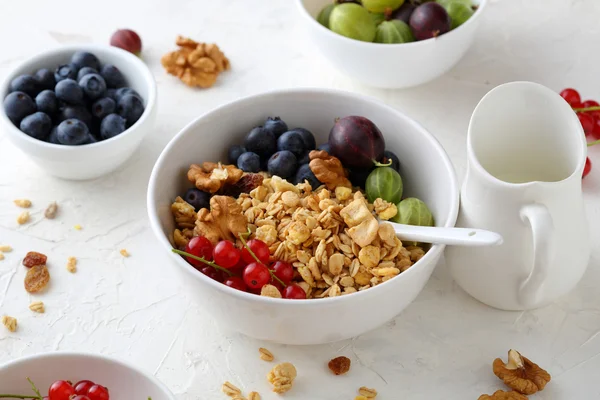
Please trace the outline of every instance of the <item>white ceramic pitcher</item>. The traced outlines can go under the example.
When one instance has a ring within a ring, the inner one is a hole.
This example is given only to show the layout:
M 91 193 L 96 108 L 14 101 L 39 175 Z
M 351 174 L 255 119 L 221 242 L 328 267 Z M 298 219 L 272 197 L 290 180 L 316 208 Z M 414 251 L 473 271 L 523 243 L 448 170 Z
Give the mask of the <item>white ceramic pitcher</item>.
M 480 101 L 471 118 L 467 139 L 468 167 L 461 191 L 461 209 L 456 226 L 485 229 L 500 233 L 504 239 L 503 245 L 488 247 L 467 247 L 451 246 L 446 249 L 446 262 L 456 282 L 468 293 L 483 303 L 505 310 L 524 310 L 544 306 L 573 289 L 586 271 L 590 254 L 589 233 L 583 207 L 581 180 L 587 152 L 585 137 L 580 123 L 569 105 L 557 94 L 544 86 L 530 82 L 512 82 L 494 88 Z

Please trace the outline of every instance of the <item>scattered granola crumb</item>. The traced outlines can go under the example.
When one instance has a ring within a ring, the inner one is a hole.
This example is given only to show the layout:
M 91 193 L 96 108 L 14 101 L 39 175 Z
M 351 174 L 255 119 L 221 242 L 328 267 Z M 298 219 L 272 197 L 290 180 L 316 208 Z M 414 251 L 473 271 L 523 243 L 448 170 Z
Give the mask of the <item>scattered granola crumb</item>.
M 354 400 L 368 400 L 368 398 L 364 396 L 360 395 L 358 396 L 356 396 Z
M 0 245 L 0 252 L 4 252 L 5 253 L 10 252 L 12 251 L 12 247 L 8 245 Z
M 364 397 L 368 399 L 371 399 L 376 398 L 377 394 L 378 394 L 376 390 L 371 388 L 364 387 L 360 387 L 359 390 L 359 394 Z
M 2 322 L 5 327 L 11 332 L 15 332 L 17 328 L 17 322 L 16 318 L 9 316 L 3 316 L 2 318 Z
M 75 273 L 77 269 L 76 267 L 77 263 L 77 259 L 74 257 L 72 256 L 68 257 L 68 258 L 66 267 L 68 272 L 73 273 Z
M 27 208 L 31 207 L 32 204 L 30 200 L 26 199 L 16 199 L 15 201 L 14 199 L 14 204 L 19 207 L 23 208 Z
M 0 260 L 4 260 L 4 258 L 5 258 L 3 253 L 1 251 L 0 254 Z
M 44 289 L 47 285 L 50 279 L 50 275 L 46 265 L 35 265 L 28 270 L 24 282 L 24 286 L 27 292 L 32 293 L 36 293 Z
M 32 302 L 29 307 L 30 310 L 39 313 L 44 313 L 45 311 L 45 306 L 43 302 L 39 301 L 34 301 L 36 302 Z
M 121 248 L 120 253 L 123 257 L 129 257 L 130 255 L 126 249 L 122 249 Z
M 297 375 L 297 371 L 293 364 L 287 362 L 283 362 L 285 363 L 278 364 L 271 370 L 267 376 L 268 381 L 273 385 L 273 392 L 281 394 L 287 392 L 292 388 L 293 382 Z
M 47 256 L 41 253 L 33 251 L 31 251 L 27 253 L 22 262 L 24 266 L 30 268 L 37 265 L 45 265 L 47 261 Z
M 260 347 L 262 348 L 259 348 L 260 358 L 265 361 L 269 361 L 269 362 L 274 360 L 274 356 L 273 355 L 268 349 L 264 348 Z
M 349 371 L 351 363 L 350 359 L 344 356 L 339 356 L 329 361 L 328 366 L 331 371 L 336 375 L 340 375 L 344 374 Z
M 241 390 L 234 385 L 227 381 L 222 385 L 222 392 L 231 397 L 235 397 L 236 396 L 241 395 Z
M 30 214 L 28 211 L 24 211 L 18 215 L 17 219 L 17 223 L 20 225 L 22 225 L 26 223 L 30 220 Z
M 54 219 L 56 215 L 58 208 L 58 206 L 56 202 L 53 202 L 49 204 L 44 213 L 44 216 L 48 219 Z
M 248 396 L 248 400 L 261 400 L 261 397 L 259 393 L 254 391 L 252 392 L 250 392 Z
M 82 230 L 82 226 L 78 224 L 76 224 L 75 226 L 74 224 L 74 229 L 77 230 Z

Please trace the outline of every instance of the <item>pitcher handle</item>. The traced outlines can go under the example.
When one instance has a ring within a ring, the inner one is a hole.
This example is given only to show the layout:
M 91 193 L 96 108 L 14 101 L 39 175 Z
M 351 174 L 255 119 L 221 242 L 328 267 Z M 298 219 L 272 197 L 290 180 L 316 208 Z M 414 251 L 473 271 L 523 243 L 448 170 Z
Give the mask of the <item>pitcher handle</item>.
M 553 246 L 552 239 L 554 236 L 554 227 L 553 220 L 546 206 L 539 204 L 529 204 L 521 208 L 520 213 L 521 221 L 529 223 L 532 232 L 533 246 L 533 265 L 528 277 L 521 283 L 518 293 L 518 301 L 524 309 L 534 308 L 538 301 L 542 286 L 546 279 L 549 273 L 551 263 Z

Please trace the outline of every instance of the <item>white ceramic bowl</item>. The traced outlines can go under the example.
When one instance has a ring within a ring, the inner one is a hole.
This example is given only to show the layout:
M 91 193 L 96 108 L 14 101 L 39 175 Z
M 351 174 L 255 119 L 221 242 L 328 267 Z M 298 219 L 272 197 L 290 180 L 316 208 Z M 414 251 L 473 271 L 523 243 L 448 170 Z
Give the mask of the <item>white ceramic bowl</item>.
M 395 152 L 401 160 L 405 194 L 422 198 L 430 207 L 438 225 L 449 227 L 455 224 L 459 205 L 457 182 L 452 164 L 439 142 L 421 126 L 400 112 L 376 100 L 345 92 L 317 89 L 292 89 L 271 92 L 241 99 L 203 115 L 185 127 L 165 148 L 156 163 L 150 179 L 148 193 L 148 210 L 152 228 L 174 266 L 173 273 L 183 274 L 183 280 L 198 299 L 198 306 L 209 310 L 223 327 L 257 338 L 287 344 L 316 344 L 341 340 L 359 335 L 383 324 L 397 315 L 416 297 L 427 281 L 444 249 L 441 245 L 434 245 L 421 260 L 401 275 L 373 288 L 353 294 L 335 298 L 296 300 L 277 299 L 259 296 L 232 289 L 209 278 L 196 270 L 179 256 L 171 252 L 170 236 L 175 226 L 169 207 L 175 198 L 190 187 L 186 174 L 190 164 L 206 161 L 226 160 L 228 147 L 235 143 L 243 143 L 244 136 L 253 127 L 261 124 L 269 116 L 280 116 L 291 127 L 301 126 L 315 133 L 318 144 L 326 142 L 335 118 L 351 115 L 362 115 L 372 120 L 384 133 L 387 148 Z
M 75 383 L 80 380 L 88 379 L 107 387 L 111 399 L 134 399 L 145 400 L 150 397 L 154 400 L 175 400 L 174 396 L 167 387 L 150 374 L 119 360 L 100 355 L 82 353 L 60 352 L 53 352 L 20 358 L 0 366 L 0 392 L 5 393 L 26 395 L 33 394 L 32 388 L 26 378 L 29 377 L 44 396 L 48 394 L 48 389 L 55 380 L 69 380 Z
M 333 66 L 348 76 L 362 83 L 373 87 L 393 89 L 416 86 L 430 81 L 444 74 L 457 64 L 472 44 L 475 34 L 488 0 L 474 0 L 473 3 L 479 5 L 479 9 L 461 26 L 436 38 L 400 44 L 384 44 L 364 42 L 348 38 L 332 31 L 317 22 L 316 17 L 324 6 L 332 3 L 332 0 L 296 0 L 306 34 L 310 37 L 312 43 Z
M 75 180 L 93 179 L 116 170 L 133 154 L 153 125 L 156 113 L 156 86 L 153 75 L 143 61 L 134 55 L 119 48 L 106 45 L 73 45 L 54 48 L 39 54 L 25 61 L 8 73 L 0 87 L 0 96 L 3 101 L 9 91 L 10 81 L 21 74 L 34 74 L 39 68 L 47 68 L 54 70 L 57 66 L 67 63 L 75 51 L 88 51 L 94 53 L 102 63 L 109 63 L 118 67 L 128 81 L 128 85 L 137 91 L 145 102 L 145 111 L 138 121 L 124 132 L 113 138 L 92 144 L 77 146 L 69 146 L 47 143 L 33 138 L 22 132 L 7 118 L 3 105 L 0 109 L 0 125 L 13 144 L 29 156 L 33 162 L 49 174 L 61 178 Z

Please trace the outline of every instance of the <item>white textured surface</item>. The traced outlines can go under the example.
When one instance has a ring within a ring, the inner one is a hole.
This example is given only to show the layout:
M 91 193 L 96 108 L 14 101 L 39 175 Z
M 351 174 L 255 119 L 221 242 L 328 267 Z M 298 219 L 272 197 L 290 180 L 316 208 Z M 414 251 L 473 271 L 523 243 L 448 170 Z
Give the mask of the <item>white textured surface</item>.
M 94 7 L 84 7 L 80 1 L 33 1 L 5 2 L 0 7 L 0 74 L 34 51 L 63 43 L 105 42 L 116 27 L 131 27 L 140 33 L 145 43 L 144 58 L 154 72 L 159 86 L 159 121 L 138 152 L 120 172 L 93 182 L 71 183 L 46 177 L 0 134 L 0 242 L 15 247 L 0 264 L 0 313 L 19 318 L 19 330 L 14 334 L 0 328 L 0 363 L 28 354 L 58 350 L 88 350 L 124 357 L 153 372 L 182 399 L 221 399 L 220 384 L 227 379 L 248 391 L 257 389 L 266 400 L 276 399 L 264 377 L 271 366 L 258 358 L 259 343 L 246 337 L 223 335 L 203 310 L 192 306 L 180 288 L 163 253 L 158 252 L 146 219 L 145 190 L 150 170 L 161 149 L 180 128 L 202 112 L 236 98 L 270 89 L 294 86 L 334 87 L 375 95 L 419 120 L 441 140 L 461 176 L 465 166 L 465 133 L 471 111 L 482 96 L 495 85 L 513 80 L 533 80 L 558 90 L 570 85 L 580 89 L 586 97 L 600 97 L 594 85 L 597 76 L 600 3 L 595 0 L 500 0 L 491 2 L 474 46 L 457 67 L 441 79 L 419 88 L 402 91 L 375 90 L 354 84 L 331 69 L 301 38 L 295 7 L 288 0 L 143 2 L 105 1 Z M 415 302 L 399 317 L 379 329 L 355 339 L 329 345 L 302 348 L 268 345 L 278 359 L 295 363 L 300 374 L 287 399 L 352 399 L 359 385 L 377 388 L 381 399 L 472 399 L 503 386 L 491 371 L 491 361 L 513 346 L 552 372 L 553 378 L 547 389 L 531 398 L 540 400 L 600 397 L 597 375 L 600 363 L 600 251 L 596 245 L 589 270 L 574 292 L 552 305 L 532 312 L 517 313 L 497 311 L 474 301 L 453 284 L 442 264 Z M 192 91 L 164 73 L 158 59 L 173 48 L 174 37 L 180 33 L 202 40 L 217 42 L 231 59 L 233 70 L 221 76 L 216 87 L 203 91 Z M 23 289 L 24 268 L 19 265 L 23 254 L 31 249 L 49 254 L 52 283 L 45 295 L 29 296 Z M 594 244 L 599 242 L 600 171 L 594 170 L 583 184 Z M 354 361 L 349 375 L 335 378 L 327 372 L 326 361 L 343 353 Z M 33 222 L 19 228 L 14 220 L 19 212 L 11 200 L 23 197 L 33 200 Z M 42 220 L 43 208 L 54 199 L 60 203 L 60 213 L 55 221 Z M 33 298 L 46 302 L 46 314 L 34 314 L 26 308 Z M 78 272 L 72 276 L 64 268 L 67 256 L 79 257 Z M 591 150 L 592 161 L 600 167 L 600 148 Z M 124 259 L 117 250 L 127 247 L 132 257 Z M 74 224 L 82 224 L 81 232 L 73 229 Z

